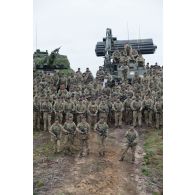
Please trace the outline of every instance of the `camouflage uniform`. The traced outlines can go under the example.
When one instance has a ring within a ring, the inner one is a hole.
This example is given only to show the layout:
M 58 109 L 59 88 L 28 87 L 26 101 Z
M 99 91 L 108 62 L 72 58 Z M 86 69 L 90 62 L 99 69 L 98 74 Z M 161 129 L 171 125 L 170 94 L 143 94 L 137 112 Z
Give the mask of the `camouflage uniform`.
M 126 81 L 127 79 L 127 77 L 129 70 L 128 64 L 127 66 L 126 64 L 122 66 L 123 80 Z
M 107 123 L 107 120 L 109 109 L 108 105 L 107 105 L 105 100 L 104 100 L 102 101 L 101 101 L 98 107 L 99 114 L 99 118 L 103 117 Z
M 80 123 L 79 122 L 77 126 L 77 130 L 79 133 L 79 137 L 81 146 L 80 157 L 84 156 L 83 155 L 84 149 L 84 145 L 86 148 L 86 152 L 88 156 L 89 152 L 89 146 L 88 142 L 89 136 L 90 125 L 86 122 L 86 118 L 84 117 L 82 117 L 82 121 Z
M 123 161 L 127 152 L 128 152 L 129 148 L 131 148 L 132 154 L 132 162 L 136 161 L 135 160 L 135 154 L 136 146 L 138 142 L 138 135 L 137 131 L 133 128 L 131 128 L 126 132 L 125 136 L 127 139 L 127 145 L 125 150 L 124 150 L 120 159 L 120 161 Z
M 38 99 L 39 98 L 35 96 L 33 103 L 33 126 L 35 130 L 40 130 L 40 103 Z
M 95 124 L 95 129 L 94 127 L 95 131 L 96 129 L 98 142 L 99 148 L 99 154 L 100 156 L 104 156 L 105 154 L 105 145 L 106 139 L 108 135 L 108 130 L 109 128 L 107 123 L 103 121 L 105 120 L 102 117 L 99 122 Z
M 53 143 L 54 141 L 54 151 L 56 152 L 60 152 L 60 142 L 63 129 L 64 130 L 62 125 L 59 123 L 58 118 L 52 125 L 49 130 L 49 134 L 50 133 L 52 137 L 51 136 Z
M 66 119 L 67 120 L 68 119 L 68 115 L 70 114 L 74 114 L 75 110 L 75 106 L 74 102 L 70 100 L 70 96 L 69 98 L 68 96 L 67 101 L 64 102 L 64 111 Z
M 51 119 L 52 109 L 52 105 L 48 100 L 47 98 L 46 101 L 44 101 L 41 105 L 41 112 L 43 112 L 43 117 L 44 127 L 44 131 L 48 131 L 46 130 L 49 129 L 51 125 Z
M 146 96 L 146 98 L 142 103 L 142 111 L 143 109 L 145 123 L 146 125 L 151 127 L 152 125 L 153 109 L 153 101 L 151 98 L 150 100 L 148 96 Z
M 77 124 L 81 122 L 81 118 L 86 115 L 86 106 L 82 101 L 82 99 L 79 99 L 79 102 L 77 102 L 76 107 L 77 120 Z
M 121 103 L 119 99 L 117 99 L 116 103 L 115 101 L 112 107 L 113 111 L 114 109 L 115 119 L 115 127 L 121 127 L 122 125 L 122 118 L 123 106 L 122 101 Z
M 133 112 L 133 126 L 136 127 L 137 125 L 137 119 L 138 121 L 138 125 L 141 126 L 142 126 L 142 118 L 141 107 L 142 103 L 137 96 L 136 99 L 132 101 L 131 106 L 131 108 Z
M 155 123 L 155 125 L 158 130 L 160 127 L 161 124 L 162 126 L 163 109 L 163 104 L 162 103 L 158 98 L 154 106 L 155 118 L 156 125 Z
M 133 120 L 133 112 L 131 108 L 132 99 L 133 95 L 133 91 L 129 91 L 128 93 L 127 91 L 127 96 L 128 96 L 126 100 L 125 100 L 123 104 L 124 106 L 124 113 L 125 117 L 124 117 L 126 125 L 127 124 L 131 124 Z
M 62 125 L 63 116 L 64 104 L 63 106 L 62 100 L 58 99 L 54 104 L 53 108 L 54 110 L 55 116 L 55 120 L 57 117 L 59 121 Z
M 88 113 L 87 111 L 88 115 L 88 120 L 90 124 L 91 129 L 94 129 L 94 125 L 96 124 L 97 120 L 98 106 L 95 102 L 94 99 L 88 106 Z
M 76 126 L 74 122 L 73 121 L 73 115 L 71 114 L 69 114 L 68 122 L 67 120 L 64 124 L 64 128 L 66 132 L 67 136 L 66 137 L 66 147 L 65 149 L 72 154 L 73 153 L 73 149 L 74 141 L 76 133 Z

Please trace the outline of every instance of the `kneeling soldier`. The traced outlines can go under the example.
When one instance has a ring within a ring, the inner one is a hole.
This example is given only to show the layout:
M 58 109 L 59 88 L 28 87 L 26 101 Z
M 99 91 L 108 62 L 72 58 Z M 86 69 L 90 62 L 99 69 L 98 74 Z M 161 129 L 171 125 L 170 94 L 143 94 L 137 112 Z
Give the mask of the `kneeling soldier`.
M 54 142 L 54 149 L 55 153 L 58 152 L 56 153 L 60 152 L 60 143 L 62 132 L 63 130 L 64 132 L 64 130 L 63 126 L 59 123 L 59 119 L 57 117 L 56 119 L 52 126 L 50 127 L 49 132 L 50 133 L 52 137 L 52 141 Z
M 126 132 L 125 136 L 127 139 L 127 144 L 126 148 L 123 153 L 120 159 L 120 161 L 123 161 L 125 156 L 129 149 L 130 148 L 131 148 L 132 154 L 132 162 L 136 161 L 135 160 L 135 154 L 136 146 L 138 142 L 138 134 L 136 130 L 132 127 Z
M 67 120 L 64 124 L 65 135 L 66 134 L 67 135 L 66 139 L 67 137 L 66 142 L 66 148 L 65 148 L 69 154 L 70 153 L 73 154 L 73 149 L 74 141 L 76 133 L 76 126 L 74 122 L 73 121 L 73 116 L 74 115 L 70 114 L 67 116 Z

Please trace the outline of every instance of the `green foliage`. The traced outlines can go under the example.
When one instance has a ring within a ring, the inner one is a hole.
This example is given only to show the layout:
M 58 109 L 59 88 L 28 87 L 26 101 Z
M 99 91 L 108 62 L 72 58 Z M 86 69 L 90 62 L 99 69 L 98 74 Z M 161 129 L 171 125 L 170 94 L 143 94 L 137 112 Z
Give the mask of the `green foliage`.
M 146 176 L 150 175 L 149 174 L 149 171 L 147 167 L 148 166 L 143 166 L 142 169 L 142 173 Z
M 70 69 L 64 69 L 59 71 L 60 74 L 65 74 L 63 75 L 68 76 L 73 72 L 75 72 L 73 70 L 69 68 Z
M 56 64 L 65 65 L 65 66 L 67 69 L 70 68 L 70 64 L 68 59 L 67 56 L 63 55 L 58 55 L 56 59 L 54 60 L 54 64 Z
M 146 134 L 144 145 L 145 155 L 144 157 L 143 170 L 144 175 L 151 176 L 157 175 L 162 178 L 163 174 L 163 140 L 161 135 L 156 131 L 151 131 L 151 132 Z
M 35 182 L 35 186 L 36 188 L 40 188 L 44 186 L 44 183 L 40 180 L 39 180 Z

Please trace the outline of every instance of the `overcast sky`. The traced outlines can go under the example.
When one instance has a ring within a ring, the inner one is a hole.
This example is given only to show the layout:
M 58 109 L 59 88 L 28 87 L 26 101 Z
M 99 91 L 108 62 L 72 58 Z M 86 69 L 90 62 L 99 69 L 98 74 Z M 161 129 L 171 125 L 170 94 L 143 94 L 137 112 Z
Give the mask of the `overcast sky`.
M 76 70 L 79 66 L 83 72 L 88 66 L 94 75 L 98 68 L 98 66 L 103 64 L 103 57 L 97 57 L 95 53 L 95 46 L 98 41 L 102 41 L 102 38 L 105 37 L 107 27 L 111 28 L 113 36 L 116 36 L 118 40 L 123 40 L 128 39 L 128 34 L 127 25 L 128 23 L 129 35 L 129 39 L 146 38 L 152 38 L 154 43 L 158 47 L 154 55 L 143 55 L 147 62 L 153 64 L 156 62 L 162 64 L 163 55 L 162 50 L 163 43 L 162 36 L 163 31 L 162 26 L 163 21 L 162 20 L 163 5 L 162 0 L 34 0 L 33 17 L 34 32 L 33 43 L 34 51 L 36 48 L 36 25 L 37 27 L 37 48 L 51 52 L 54 49 L 60 46 L 62 46 L 59 53 L 67 55 L 72 68 Z

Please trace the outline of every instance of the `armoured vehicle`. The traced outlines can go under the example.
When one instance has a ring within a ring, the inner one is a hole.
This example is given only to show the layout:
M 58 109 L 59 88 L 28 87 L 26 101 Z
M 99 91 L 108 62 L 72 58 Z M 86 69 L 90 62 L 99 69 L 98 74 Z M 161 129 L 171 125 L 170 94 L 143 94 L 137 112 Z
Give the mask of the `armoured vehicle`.
M 70 69 L 70 64 L 67 58 L 67 56 L 59 54 L 60 47 L 51 52 L 49 56 L 47 49 L 46 51 L 41 51 L 38 49 L 34 52 L 33 57 L 33 61 L 34 69 L 46 71 L 61 70 L 66 69 Z
M 153 44 L 153 40 L 152 39 L 148 39 L 126 40 L 117 40 L 117 38 L 112 36 L 112 31 L 109 27 L 106 30 L 106 37 L 102 39 L 104 40 L 101 42 L 97 42 L 95 50 L 96 56 L 100 57 L 104 57 L 104 64 L 103 66 L 105 71 L 106 71 L 112 75 L 113 80 L 118 81 L 122 80 L 123 75 L 124 67 L 126 64 L 128 66 L 127 73 L 127 79 L 128 79 L 130 83 L 131 81 L 135 74 L 136 74 L 141 77 L 147 70 L 146 71 L 145 64 L 145 60 L 142 55 L 147 54 L 154 54 L 155 50 L 156 50 L 157 46 Z

